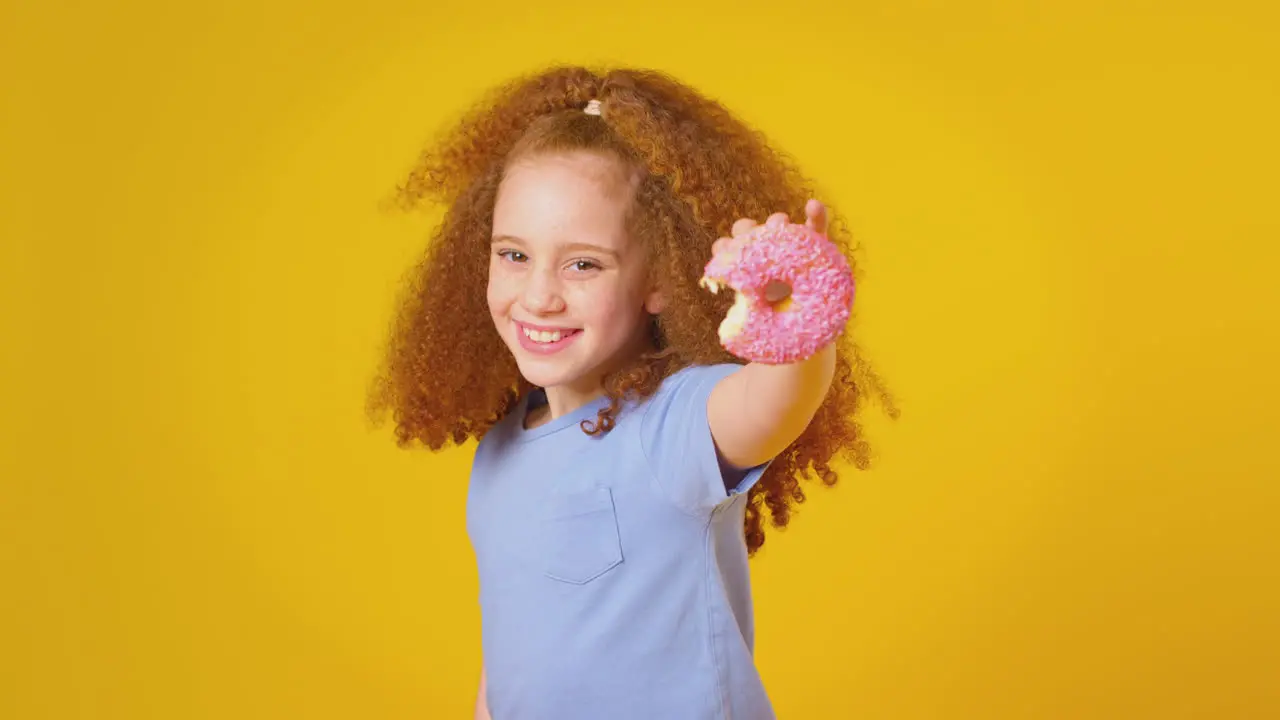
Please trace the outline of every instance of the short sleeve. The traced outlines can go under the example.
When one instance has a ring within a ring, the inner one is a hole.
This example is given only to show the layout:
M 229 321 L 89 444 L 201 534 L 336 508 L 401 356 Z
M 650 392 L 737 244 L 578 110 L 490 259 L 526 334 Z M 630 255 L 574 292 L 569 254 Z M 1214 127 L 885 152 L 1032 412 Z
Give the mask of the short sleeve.
M 741 368 L 738 364 L 727 363 L 708 366 L 691 366 L 671 375 L 644 405 L 640 428 L 642 450 L 662 491 L 686 512 L 705 515 L 729 498 L 748 491 L 762 476 L 768 463 L 747 470 L 744 477 L 731 489 L 727 489 L 719 455 L 711 435 L 708 418 L 707 405 L 711 391 L 719 381 Z

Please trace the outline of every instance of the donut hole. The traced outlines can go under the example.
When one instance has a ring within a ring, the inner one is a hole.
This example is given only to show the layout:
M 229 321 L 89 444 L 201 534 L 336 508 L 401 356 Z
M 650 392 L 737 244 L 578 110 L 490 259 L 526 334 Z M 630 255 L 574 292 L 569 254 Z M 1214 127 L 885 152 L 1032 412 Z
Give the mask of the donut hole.
M 790 304 L 792 289 L 789 283 L 782 280 L 771 280 L 765 286 L 762 292 L 764 298 L 776 311 L 784 311 Z

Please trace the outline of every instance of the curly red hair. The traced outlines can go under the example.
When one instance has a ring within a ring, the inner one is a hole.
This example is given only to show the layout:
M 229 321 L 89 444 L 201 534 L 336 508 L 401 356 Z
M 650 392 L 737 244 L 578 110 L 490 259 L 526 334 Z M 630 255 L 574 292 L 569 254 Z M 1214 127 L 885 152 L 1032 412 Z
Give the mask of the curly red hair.
M 600 73 L 579 67 L 562 67 L 513 81 L 491 93 L 424 153 L 396 194 L 401 207 L 410 209 L 430 203 L 443 205 L 447 211 L 414 273 L 393 325 L 384 365 L 370 395 L 370 413 L 377 422 L 392 414 L 397 441 L 403 448 L 418 443 L 434 450 L 480 438 L 530 389 L 489 318 L 486 291 L 493 212 L 499 184 L 513 159 L 537 153 L 589 150 L 614 157 L 637 172 L 639 181 L 628 217 L 629 230 L 647 249 L 651 274 L 667 300 L 652 329 L 652 350 L 602 380 L 609 403 L 594 423 L 583 423 L 587 433 L 608 432 L 624 400 L 649 397 L 667 376 L 688 365 L 736 362 L 718 343 L 717 328 L 733 298 L 700 290 L 697 284 L 716 238 L 729 235 L 733 221 L 744 216 L 760 220 L 779 210 L 801 218 L 812 188 L 791 162 L 718 103 L 659 72 L 623 69 Z M 806 431 L 777 457 L 749 494 L 744 533 L 752 554 L 765 542 L 763 515 L 766 509 L 775 528 L 786 527 L 795 505 L 806 500 L 800 480 L 811 476 L 829 487 L 838 481 L 832 463 L 841 457 L 861 470 L 869 467 L 870 449 L 855 417 L 870 394 L 893 415 L 892 399 L 847 334 L 840 342 L 832 388 Z M 852 260 L 852 248 L 844 226 L 832 212 L 828 235 Z M 600 102 L 600 116 L 582 112 L 591 99 Z

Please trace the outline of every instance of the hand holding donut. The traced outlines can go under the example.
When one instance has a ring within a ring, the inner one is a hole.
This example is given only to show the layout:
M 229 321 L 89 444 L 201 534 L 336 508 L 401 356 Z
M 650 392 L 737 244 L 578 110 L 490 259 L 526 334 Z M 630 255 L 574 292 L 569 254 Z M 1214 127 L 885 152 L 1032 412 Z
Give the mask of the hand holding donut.
M 791 363 L 810 357 L 835 340 L 849 320 L 854 296 L 854 283 L 849 263 L 839 249 L 825 238 L 827 224 L 826 209 L 818 200 L 810 200 L 806 206 L 806 224 L 792 224 L 785 213 L 774 213 L 762 226 L 745 217 L 734 224 L 731 238 L 721 238 L 712 246 L 713 257 L 707 265 L 700 284 L 716 293 L 722 286 L 735 290 L 736 300 L 719 329 L 721 344 L 738 358 L 769 364 Z

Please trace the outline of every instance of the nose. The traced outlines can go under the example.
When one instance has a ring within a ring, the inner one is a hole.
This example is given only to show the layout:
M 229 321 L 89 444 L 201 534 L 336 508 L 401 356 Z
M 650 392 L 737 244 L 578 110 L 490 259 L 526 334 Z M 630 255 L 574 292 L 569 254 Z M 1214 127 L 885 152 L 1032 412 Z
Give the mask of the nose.
M 559 280 L 554 269 L 536 269 L 529 273 L 521 295 L 521 303 L 529 312 L 542 315 L 555 313 L 563 311 L 565 307 Z

